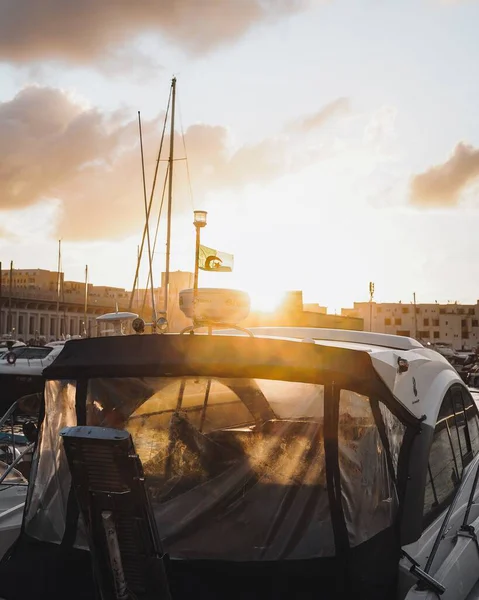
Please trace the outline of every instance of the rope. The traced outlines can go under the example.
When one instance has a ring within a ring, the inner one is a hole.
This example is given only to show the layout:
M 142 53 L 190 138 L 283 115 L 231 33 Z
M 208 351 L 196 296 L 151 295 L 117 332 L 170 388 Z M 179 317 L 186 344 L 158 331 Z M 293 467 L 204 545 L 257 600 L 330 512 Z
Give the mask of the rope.
M 152 206 L 158 171 L 164 140 L 166 127 L 170 106 L 172 94 L 172 90 L 171 87 L 165 116 L 158 154 L 155 169 L 153 182 L 147 213 L 147 221 L 148 221 Z M 135 291 L 138 283 L 139 275 L 139 270 L 141 262 L 146 232 L 146 224 L 145 222 L 140 250 L 138 254 L 137 265 L 135 276 L 130 299 L 130 310 L 131 310 L 133 303 Z M 147 284 L 146 288 L 148 288 Z
M 179 99 L 177 103 L 178 105 L 178 109 L 180 125 L 182 140 L 185 157 L 188 185 L 190 197 L 191 207 L 193 211 L 194 208 L 194 204 L 192 188 L 191 181 L 188 158 L 186 148 L 185 138 L 183 126 L 181 108 Z

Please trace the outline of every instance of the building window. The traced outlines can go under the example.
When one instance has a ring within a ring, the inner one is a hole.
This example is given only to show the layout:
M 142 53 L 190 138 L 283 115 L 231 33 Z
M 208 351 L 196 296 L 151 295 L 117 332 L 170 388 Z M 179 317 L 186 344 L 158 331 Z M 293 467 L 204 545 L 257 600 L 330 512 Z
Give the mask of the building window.
M 19 315 L 18 318 L 18 332 L 19 334 L 23 334 L 24 332 L 24 317 L 23 315 Z
M 476 319 L 472 319 L 472 327 L 478 327 L 479 325 L 479 321 Z
M 30 316 L 29 323 L 29 334 L 33 335 L 34 333 L 35 335 L 35 318 L 34 316 Z
M 446 312 L 445 308 L 440 308 L 439 311 L 440 314 L 446 314 Z
M 423 320 L 423 324 L 425 327 L 429 326 L 429 320 L 428 318 Z
M 433 326 L 435 327 L 439 327 L 440 324 L 439 319 L 433 319 Z
M 378 306 L 377 308 L 377 312 L 378 314 L 382 313 L 382 307 Z
M 469 332 L 467 330 L 462 332 L 462 338 L 465 339 L 469 339 Z
M 430 336 L 430 334 L 428 330 L 418 331 L 418 336 L 421 338 L 429 338 Z
M 401 336 L 410 337 L 410 331 L 408 330 L 397 330 L 396 335 Z
M 434 339 L 439 339 L 440 335 L 440 332 L 438 331 L 434 331 L 433 335 Z
M 475 309 L 473 308 L 469 308 L 468 310 L 468 314 L 470 315 L 474 315 L 475 313 Z
M 401 318 L 395 318 L 394 323 L 397 326 L 402 324 L 402 322 Z
M 404 314 L 408 314 L 409 312 L 409 307 L 402 307 L 402 313 Z
M 390 326 L 391 324 L 391 318 L 385 318 L 384 322 L 385 326 Z
M 448 325 L 448 321 L 445 321 L 445 325 L 447 326 Z
M 461 326 L 462 328 L 466 328 L 467 326 L 467 321 L 466 319 L 462 319 L 461 322 Z
M 45 317 L 40 317 L 40 335 L 45 335 Z

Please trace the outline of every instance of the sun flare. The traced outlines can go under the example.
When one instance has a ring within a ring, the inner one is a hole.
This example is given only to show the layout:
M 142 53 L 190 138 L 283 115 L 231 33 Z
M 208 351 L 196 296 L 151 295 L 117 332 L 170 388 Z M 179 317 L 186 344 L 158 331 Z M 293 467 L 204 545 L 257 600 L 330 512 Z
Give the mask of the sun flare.
M 251 311 L 268 312 L 275 312 L 285 300 L 285 296 L 284 292 L 280 293 L 272 291 L 271 292 L 259 291 L 249 291 L 251 306 Z

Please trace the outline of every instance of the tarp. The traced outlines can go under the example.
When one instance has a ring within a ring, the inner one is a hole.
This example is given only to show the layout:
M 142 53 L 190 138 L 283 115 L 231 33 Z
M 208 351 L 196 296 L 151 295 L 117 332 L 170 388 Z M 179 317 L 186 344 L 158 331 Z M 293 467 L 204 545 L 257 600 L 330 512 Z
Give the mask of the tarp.
M 405 426 L 383 405 L 379 424 L 368 397 L 345 388 L 340 390 L 334 386 L 282 380 L 168 376 L 141 378 L 91 378 L 86 393 L 86 424 L 124 429 L 130 432 L 143 465 L 160 535 L 165 549 L 172 558 L 247 561 L 295 560 L 336 556 L 336 545 L 329 497 L 325 453 L 325 402 L 338 401 L 338 454 L 344 515 L 350 547 L 356 547 L 393 525 L 398 503 L 395 485 L 397 457 L 388 461 L 388 452 L 395 453 L 401 442 Z M 26 533 L 40 540 L 61 543 L 64 539 L 68 508 L 70 479 L 59 433 L 62 426 L 78 424 L 74 406 L 79 394 L 72 381 L 48 381 L 45 395 L 45 419 L 42 427 L 38 465 L 26 519 Z M 86 545 L 80 529 L 76 545 Z M 387 449 L 381 439 L 381 427 L 387 435 Z

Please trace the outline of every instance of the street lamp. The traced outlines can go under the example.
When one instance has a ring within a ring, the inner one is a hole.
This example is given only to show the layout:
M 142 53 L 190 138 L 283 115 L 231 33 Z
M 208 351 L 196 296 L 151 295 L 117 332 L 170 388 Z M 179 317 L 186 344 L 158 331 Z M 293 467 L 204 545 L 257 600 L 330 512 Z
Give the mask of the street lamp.
M 198 280 L 199 262 L 200 240 L 200 232 L 201 228 L 205 227 L 207 223 L 207 211 L 196 210 L 194 213 L 194 224 L 196 231 L 196 240 L 195 257 L 194 280 L 194 315 L 196 318 L 196 311 L 198 295 Z

